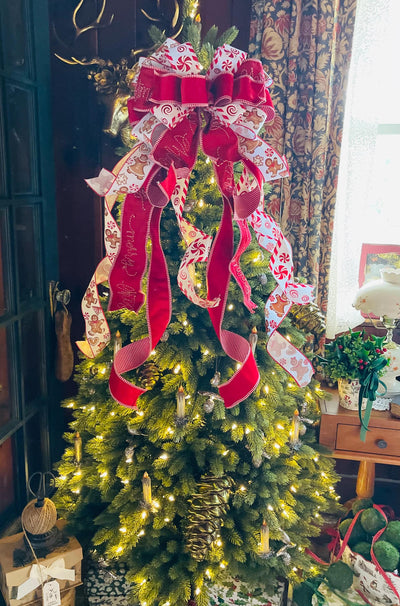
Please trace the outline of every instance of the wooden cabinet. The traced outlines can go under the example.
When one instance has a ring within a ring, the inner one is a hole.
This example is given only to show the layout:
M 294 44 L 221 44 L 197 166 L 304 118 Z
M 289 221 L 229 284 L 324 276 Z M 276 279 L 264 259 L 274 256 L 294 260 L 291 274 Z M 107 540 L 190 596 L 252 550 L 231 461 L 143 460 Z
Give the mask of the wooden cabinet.
M 357 411 L 350 411 L 339 406 L 337 393 L 333 391 L 331 400 L 322 400 L 320 404 L 321 408 L 320 436 L 319 443 L 332 449 L 332 456 L 337 459 L 342 459 L 360 461 L 356 491 L 358 497 L 373 496 L 375 470 L 375 463 L 382 463 L 392 465 L 400 465 L 400 420 L 391 416 L 389 411 L 372 411 L 365 443 L 360 440 L 360 423 Z

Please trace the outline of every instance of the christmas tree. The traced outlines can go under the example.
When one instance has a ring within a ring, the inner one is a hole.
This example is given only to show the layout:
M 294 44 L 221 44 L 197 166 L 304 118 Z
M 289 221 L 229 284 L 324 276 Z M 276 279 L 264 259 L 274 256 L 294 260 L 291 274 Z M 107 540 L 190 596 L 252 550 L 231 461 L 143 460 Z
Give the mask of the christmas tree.
M 243 304 L 241 289 L 231 280 L 223 326 L 250 341 L 261 379 L 249 397 L 236 406 L 226 409 L 217 387 L 232 378 L 240 366 L 225 353 L 216 335 L 207 309 L 192 304 L 179 289 L 176 278 L 185 247 L 172 206 L 164 208 L 161 224 L 161 238 L 171 281 L 172 319 L 147 362 L 123 376 L 144 390 L 135 408 L 120 406 L 110 395 L 108 383 L 113 357 L 125 345 L 147 337 L 147 310 L 106 312 L 112 340 L 95 358 L 82 358 L 75 375 L 79 388 L 77 396 L 64 404 L 74 412 L 66 438 L 69 444 L 58 467 L 59 479 L 56 499 L 59 513 L 67 518 L 73 531 L 84 541 L 90 541 L 96 556 L 126 562 L 133 600 L 144 606 L 184 606 L 192 599 L 199 606 L 208 605 L 208 587 L 238 577 L 244 581 L 261 583 L 271 592 L 278 578 L 287 578 L 294 583 L 318 572 L 306 551 L 312 538 L 319 535 L 324 513 L 334 510 L 337 499 L 334 488 L 337 479 L 331 460 L 320 451 L 316 436 L 320 390 L 315 380 L 302 389 L 266 352 L 267 335 L 264 316 L 264 303 L 277 284 L 269 269 L 270 255 L 253 239 L 240 261 L 252 289 L 252 300 L 258 307 L 252 315 Z M 221 196 L 209 157 L 200 153 L 190 179 L 183 217 L 193 225 L 214 237 L 218 233 L 221 214 Z M 299 350 L 303 347 L 306 337 L 286 317 L 278 329 Z M 206 300 L 206 269 L 199 262 L 191 271 L 198 296 Z M 192 41 L 204 64 L 211 57 L 216 37 L 212 33 L 201 48 Z M 200 24 L 186 22 L 187 37 L 200 36 Z M 103 288 L 102 304 L 107 307 L 108 290 Z M 239 229 L 235 229 L 235 244 L 239 243 Z M 236 166 L 239 179 L 243 168 Z

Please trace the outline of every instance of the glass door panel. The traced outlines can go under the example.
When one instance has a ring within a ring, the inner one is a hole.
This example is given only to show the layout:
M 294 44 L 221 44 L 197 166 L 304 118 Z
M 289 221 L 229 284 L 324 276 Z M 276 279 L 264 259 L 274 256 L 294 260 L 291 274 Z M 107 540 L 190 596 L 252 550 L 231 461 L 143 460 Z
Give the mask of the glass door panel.
M 17 252 L 17 275 L 19 290 L 19 302 L 26 302 L 39 296 L 41 289 L 41 284 L 39 272 L 40 262 L 40 250 L 39 246 L 41 241 L 39 230 L 39 222 L 37 218 L 37 208 L 33 206 L 18 206 L 15 211 L 15 236 Z
M 16 496 L 14 476 L 14 451 L 12 439 L 10 438 L 0 445 L 0 517 L 15 504 Z
M 11 385 L 12 385 L 12 377 L 10 369 L 11 363 L 10 354 L 12 350 L 11 345 L 10 330 L 5 327 L 0 327 L 0 358 L 1 362 L 0 367 L 0 428 L 4 427 L 9 424 L 13 416 L 13 397 Z

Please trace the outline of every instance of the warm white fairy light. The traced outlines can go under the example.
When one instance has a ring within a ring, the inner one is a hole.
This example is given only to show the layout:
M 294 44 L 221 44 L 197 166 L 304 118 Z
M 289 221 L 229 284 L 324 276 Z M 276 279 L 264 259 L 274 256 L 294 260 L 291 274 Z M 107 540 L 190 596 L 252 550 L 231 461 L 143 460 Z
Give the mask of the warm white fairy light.
M 200 199 L 198 205 L 199 207 L 203 207 L 204 205 L 204 200 L 202 199 Z
M 183 326 L 187 326 L 188 325 L 188 321 L 186 320 L 183 321 Z
M 238 427 L 236 423 L 232 423 L 232 427 L 231 425 L 232 430 L 234 430 Z
M 298 568 L 294 566 L 292 569 L 293 572 L 297 572 L 298 570 Z
M 108 472 L 107 471 L 103 471 L 105 472 L 100 473 L 100 477 L 103 478 L 107 477 L 108 476 Z
M 60 475 L 62 476 L 59 476 L 60 480 L 65 481 L 67 478 L 68 477 L 64 475 Z
M 80 469 L 76 471 L 75 471 L 73 475 L 76 476 L 80 476 L 82 475 L 82 471 Z
M 223 450 L 222 456 L 226 456 L 229 452 L 229 450 L 225 450 L 224 452 Z
M 287 518 L 289 517 L 289 514 L 287 510 L 285 508 L 282 512 L 282 516 L 283 516 Z
M 234 305 L 233 304 L 229 304 L 227 307 L 228 311 L 232 311 L 234 309 Z
M 239 362 L 236 366 L 236 370 L 239 370 L 242 366 L 241 362 L 240 364 Z
M 95 406 L 91 406 L 89 410 L 91 411 L 95 411 L 96 409 L 96 407 Z
M 269 386 L 267 385 L 265 385 L 264 388 L 265 393 L 268 394 L 270 390 Z
M 315 491 L 314 495 L 315 493 L 315 496 L 320 496 L 320 493 L 317 491 Z
M 247 427 L 246 426 L 245 433 L 245 434 L 249 434 L 251 432 L 251 428 Z
M 294 387 L 294 384 L 290 382 L 287 383 L 288 388 L 290 388 Z
M 100 373 L 104 375 L 107 371 L 107 367 L 103 366 L 100 370 Z
M 201 593 L 201 589 L 198 587 L 197 589 L 196 587 L 195 594 L 198 595 Z
M 144 412 L 140 410 L 138 410 L 137 409 L 136 414 L 140 417 L 144 416 Z
M 335 490 L 334 486 L 329 486 L 329 491 L 334 491 Z
M 279 422 L 276 426 L 277 429 L 280 430 L 284 430 L 284 426 L 282 426 Z
M 222 542 L 219 538 L 216 542 L 216 544 L 219 548 L 220 547 L 222 546 Z
M 291 342 L 291 338 L 290 335 L 286 335 L 286 339 L 290 342 Z
M 76 404 L 74 402 L 70 402 L 68 405 L 68 408 L 74 408 L 74 404 Z
M 176 374 L 178 374 L 179 373 L 181 369 L 181 365 L 179 364 L 178 363 L 175 367 L 173 372 Z
M 290 488 L 291 492 L 296 493 L 297 491 L 296 487 L 294 485 L 290 486 Z
M 126 533 L 127 532 L 127 528 L 126 527 L 122 527 L 118 530 L 122 533 Z
M 168 498 L 169 501 L 171 502 L 175 501 L 175 497 L 173 495 L 169 495 Z
M 159 459 L 166 460 L 168 459 L 168 454 L 166 453 L 162 453 L 159 458 Z
M 138 537 L 146 535 L 145 534 L 145 532 L 146 531 L 142 530 L 138 533 L 137 537 L 138 535 Z
M 144 509 L 144 511 L 142 511 L 141 516 L 143 520 L 147 518 L 147 513 Z
M 121 480 L 122 483 L 126 485 L 129 484 L 129 479 L 125 479 Z
M 220 563 L 220 568 L 224 569 L 226 568 L 226 564 L 223 562 Z
M 111 417 L 115 416 L 115 412 L 113 411 L 111 411 L 110 414 L 110 416 L 113 416 Z
M 327 478 L 327 476 L 325 472 L 321 472 L 321 477 L 323 478 Z
M 168 427 L 166 431 L 168 434 L 173 434 L 174 432 L 174 430 L 170 427 Z
M 211 573 L 209 569 L 206 569 L 205 571 L 205 575 L 209 578 L 211 578 Z
M 246 491 L 246 488 L 243 484 L 242 486 L 241 484 L 240 489 L 242 492 Z
M 103 440 L 103 435 L 96 435 L 96 439 L 101 440 Z
M 157 509 L 160 507 L 160 503 L 158 501 L 154 500 L 152 502 L 153 507 Z
M 319 459 L 318 455 L 317 455 L 313 457 L 314 462 L 318 462 L 319 460 Z
M 147 580 L 145 579 L 143 579 L 140 583 L 140 585 L 144 585 L 145 584 Z
M 76 494 L 80 494 L 80 489 L 78 488 L 74 490 L 71 491 Z
M 205 351 L 204 349 L 203 355 L 206 356 L 210 354 L 208 353 L 210 353 L 208 349 L 206 349 Z
M 215 178 L 213 177 L 211 177 L 210 182 L 212 184 L 216 183 L 215 182 Z
M 270 511 L 274 511 L 273 507 L 269 504 L 267 507 L 268 510 Z
M 150 354 L 151 356 L 155 356 L 156 355 L 156 351 L 157 350 L 153 349 Z
M 201 283 L 197 283 L 196 286 L 199 288 L 201 288 L 202 284 Z
M 165 518 L 164 519 L 165 522 L 169 522 L 170 520 L 171 519 L 167 517 Z
M 273 444 L 275 445 L 273 445 L 276 450 L 279 450 L 281 448 L 280 444 L 276 443 Z
M 116 550 L 117 553 L 121 553 L 123 551 L 123 547 L 121 546 L 119 546 Z

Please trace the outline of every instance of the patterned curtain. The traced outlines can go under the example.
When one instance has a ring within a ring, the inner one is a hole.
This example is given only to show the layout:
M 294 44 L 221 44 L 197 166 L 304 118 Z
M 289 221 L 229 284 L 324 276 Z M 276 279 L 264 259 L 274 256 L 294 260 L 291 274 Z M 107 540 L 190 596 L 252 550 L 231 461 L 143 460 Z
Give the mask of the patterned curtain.
M 268 210 L 281 224 L 283 231 L 292 244 L 296 275 L 300 276 L 316 286 L 317 301 L 322 310 L 326 311 L 331 246 L 345 95 L 357 0 L 253 0 L 249 51 L 252 56 L 261 59 L 274 82 L 270 89 L 276 111 L 275 121 L 265 128 L 265 139 L 287 157 L 291 175 L 279 185 L 273 185 L 269 200 Z

